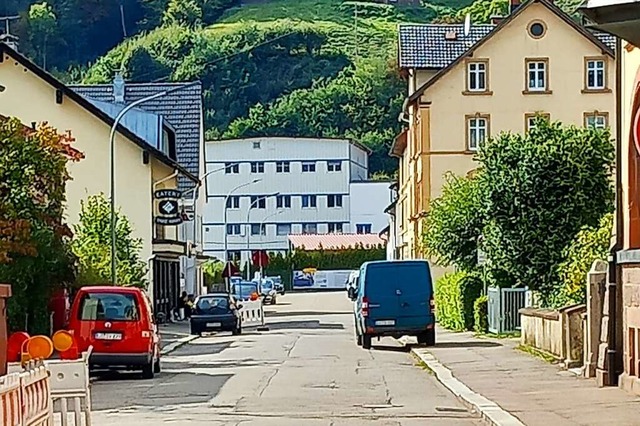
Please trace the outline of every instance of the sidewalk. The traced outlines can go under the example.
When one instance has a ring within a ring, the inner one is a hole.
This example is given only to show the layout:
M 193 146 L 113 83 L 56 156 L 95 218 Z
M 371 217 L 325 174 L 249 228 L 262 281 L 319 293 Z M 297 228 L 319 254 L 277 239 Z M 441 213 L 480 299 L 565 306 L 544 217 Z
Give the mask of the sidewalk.
M 196 337 L 190 335 L 190 325 L 189 321 L 182 321 L 184 322 L 169 323 L 163 324 L 158 326 L 161 337 L 161 349 L 170 351 L 184 343 L 188 342 Z
M 415 348 L 413 352 L 427 360 L 429 352 L 441 364 L 450 370 L 453 376 L 473 391 L 493 402 L 516 417 L 527 426 L 604 425 L 629 426 L 640 425 L 640 398 L 634 397 L 617 388 L 597 388 L 594 380 L 578 377 L 538 358 L 515 349 L 520 339 L 503 339 L 477 338 L 471 333 L 453 333 L 439 328 L 436 348 Z

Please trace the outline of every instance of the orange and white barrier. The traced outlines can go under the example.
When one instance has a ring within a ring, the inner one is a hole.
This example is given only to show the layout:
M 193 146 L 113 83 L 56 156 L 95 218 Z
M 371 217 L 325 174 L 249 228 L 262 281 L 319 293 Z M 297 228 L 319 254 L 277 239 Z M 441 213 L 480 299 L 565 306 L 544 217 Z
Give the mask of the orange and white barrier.
M 10 374 L 0 377 L 0 417 L 3 421 L 2 426 L 49 426 L 53 424 L 51 391 L 50 390 L 50 373 L 44 365 L 40 364 L 36 366 L 31 363 L 23 372 Z

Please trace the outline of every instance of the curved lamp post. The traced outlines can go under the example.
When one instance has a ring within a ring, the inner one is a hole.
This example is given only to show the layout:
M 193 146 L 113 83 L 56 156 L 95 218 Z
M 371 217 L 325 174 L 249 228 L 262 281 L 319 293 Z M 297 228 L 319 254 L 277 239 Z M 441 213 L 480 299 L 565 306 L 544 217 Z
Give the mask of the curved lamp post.
M 260 230 L 263 227 L 265 222 L 270 218 L 283 213 L 284 211 L 285 210 L 281 209 L 273 213 L 264 217 L 262 221 L 260 223 Z M 263 273 L 262 256 L 260 256 L 260 266 L 259 264 L 260 270 L 260 277 L 263 278 Z
M 277 192 L 272 194 L 268 194 L 258 198 L 251 203 L 247 212 L 246 220 L 247 228 L 247 244 L 246 248 L 249 253 L 248 261 L 246 262 L 250 265 L 251 258 L 250 249 L 250 242 L 251 226 L 249 222 L 251 212 L 257 202 L 262 199 L 265 199 L 272 196 L 277 196 L 281 193 Z M 251 280 L 250 279 L 250 267 L 248 265 L 246 276 L 247 281 Z M 262 226 L 260 226 L 260 230 L 262 230 Z

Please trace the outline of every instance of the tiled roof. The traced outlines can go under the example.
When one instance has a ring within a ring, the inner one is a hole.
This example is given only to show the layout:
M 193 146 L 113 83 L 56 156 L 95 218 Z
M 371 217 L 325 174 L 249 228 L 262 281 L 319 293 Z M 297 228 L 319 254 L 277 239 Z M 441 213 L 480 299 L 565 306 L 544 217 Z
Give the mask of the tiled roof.
M 200 176 L 199 165 L 200 145 L 202 124 L 202 85 L 193 85 L 159 98 L 141 104 L 139 108 L 162 116 L 174 127 L 176 134 L 176 145 L 177 163 L 196 176 Z M 125 87 L 125 101 L 130 102 L 182 85 L 187 86 L 188 83 L 127 83 Z M 103 85 L 73 85 L 69 87 L 84 97 L 100 101 L 113 102 L 113 86 L 109 84 Z M 179 187 L 183 190 L 193 187 L 193 183 L 180 176 Z
M 448 66 L 495 29 L 495 25 L 472 25 L 469 35 L 464 36 L 464 24 L 400 24 L 399 29 L 399 64 L 401 68 L 441 69 Z M 597 38 L 613 51 L 615 47 L 615 37 L 601 32 L 592 32 Z M 456 32 L 456 40 L 447 40 L 445 35 L 449 32 Z
M 302 234 L 300 235 L 289 235 L 289 240 L 294 248 L 302 248 L 305 250 L 317 250 L 321 248 L 327 250 L 334 250 L 358 246 L 373 247 L 382 245 L 386 242 L 376 234 Z

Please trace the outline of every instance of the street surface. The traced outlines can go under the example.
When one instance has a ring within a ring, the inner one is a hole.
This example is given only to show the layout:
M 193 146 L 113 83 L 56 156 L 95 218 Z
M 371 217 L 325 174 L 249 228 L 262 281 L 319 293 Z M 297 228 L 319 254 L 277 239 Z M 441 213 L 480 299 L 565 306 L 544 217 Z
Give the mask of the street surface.
M 185 345 L 163 358 L 163 372 L 153 380 L 139 380 L 134 373 L 111 374 L 99 377 L 92 387 L 93 420 L 96 426 L 126 425 L 145 426 L 168 424 L 191 426 L 244 425 L 286 426 L 395 425 L 410 426 L 427 425 L 478 425 L 481 421 L 465 409 L 458 400 L 441 385 L 430 372 L 419 365 L 406 348 L 390 338 L 375 342 L 372 351 L 366 351 L 355 344 L 352 305 L 343 292 L 331 293 L 288 294 L 280 299 L 277 307 L 268 306 L 266 316 L 270 331 L 261 333 L 244 331 L 242 336 L 220 335 L 203 336 Z

